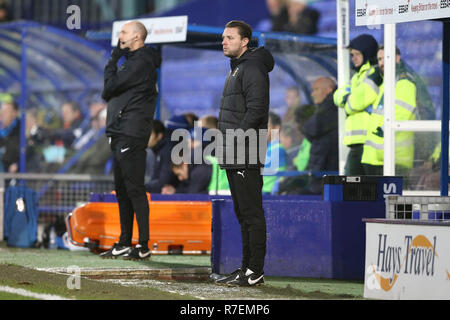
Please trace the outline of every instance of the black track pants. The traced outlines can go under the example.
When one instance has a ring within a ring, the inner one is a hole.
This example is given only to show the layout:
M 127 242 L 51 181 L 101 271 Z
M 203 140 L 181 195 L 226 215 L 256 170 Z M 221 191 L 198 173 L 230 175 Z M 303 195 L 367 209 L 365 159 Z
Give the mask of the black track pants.
M 113 137 L 111 141 L 111 147 L 114 157 L 114 180 L 120 215 L 121 231 L 119 245 L 130 246 L 132 239 L 134 213 L 136 213 L 139 235 L 139 243 L 146 249 L 148 245 L 149 235 L 149 206 L 146 194 L 145 185 L 146 153 L 147 141 L 129 137 Z
M 262 192 L 263 180 L 259 169 L 247 169 L 243 170 L 226 170 L 233 201 L 236 216 L 241 227 L 242 243 L 242 269 L 248 268 L 257 273 L 263 273 L 266 250 L 266 222 L 262 205 Z

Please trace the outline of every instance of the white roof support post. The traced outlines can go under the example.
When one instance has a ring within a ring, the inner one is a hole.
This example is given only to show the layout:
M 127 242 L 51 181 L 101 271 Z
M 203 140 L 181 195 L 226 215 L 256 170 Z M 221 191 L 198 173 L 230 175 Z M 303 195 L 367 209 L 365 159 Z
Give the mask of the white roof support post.
M 395 131 L 393 130 L 395 123 L 395 90 L 396 68 L 396 61 L 395 63 L 396 56 L 395 52 L 396 44 L 396 23 L 392 24 L 385 24 L 384 29 L 384 168 L 383 172 L 385 176 L 391 176 L 395 175 Z
M 349 0 L 336 0 L 337 10 L 337 19 L 336 17 L 337 25 L 337 75 L 338 87 L 342 87 L 350 83 L 349 51 L 347 47 L 349 44 L 350 25 L 349 18 L 350 14 L 349 9 Z M 338 108 L 339 126 L 339 174 L 343 175 L 348 149 L 343 143 L 345 128 L 345 112 L 342 108 Z

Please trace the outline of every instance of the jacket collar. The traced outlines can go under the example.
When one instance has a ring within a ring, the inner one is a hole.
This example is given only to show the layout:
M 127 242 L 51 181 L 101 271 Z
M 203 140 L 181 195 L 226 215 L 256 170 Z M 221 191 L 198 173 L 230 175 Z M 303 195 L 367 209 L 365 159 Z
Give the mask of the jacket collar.
M 248 48 L 239 58 L 235 59 L 230 59 L 230 65 L 232 70 L 241 63 L 245 60 L 246 60 L 246 56 L 247 56 L 250 50 L 250 48 Z
M 358 73 L 363 73 L 370 69 L 372 66 L 368 60 L 367 62 L 360 66 L 359 69 Z

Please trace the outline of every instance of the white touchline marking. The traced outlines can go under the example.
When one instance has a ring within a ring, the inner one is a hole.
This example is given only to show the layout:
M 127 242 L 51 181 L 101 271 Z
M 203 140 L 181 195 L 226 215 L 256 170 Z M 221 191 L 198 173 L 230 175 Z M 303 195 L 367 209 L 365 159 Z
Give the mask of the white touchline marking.
M 60 296 L 49 294 L 44 294 L 32 292 L 24 289 L 10 287 L 8 286 L 0 286 L 0 291 L 19 295 L 27 297 L 30 297 L 43 300 L 72 300 L 74 299 L 65 298 Z

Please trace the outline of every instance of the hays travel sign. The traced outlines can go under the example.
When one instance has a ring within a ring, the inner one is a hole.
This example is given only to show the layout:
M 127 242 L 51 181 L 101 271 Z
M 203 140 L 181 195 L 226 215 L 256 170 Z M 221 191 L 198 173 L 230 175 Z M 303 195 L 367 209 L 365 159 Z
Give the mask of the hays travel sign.
M 366 256 L 364 297 L 383 299 L 450 299 L 450 224 L 444 225 L 395 224 L 379 223 L 366 221 Z

